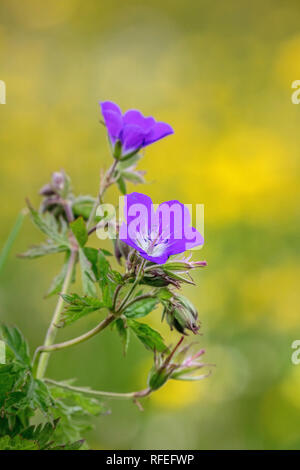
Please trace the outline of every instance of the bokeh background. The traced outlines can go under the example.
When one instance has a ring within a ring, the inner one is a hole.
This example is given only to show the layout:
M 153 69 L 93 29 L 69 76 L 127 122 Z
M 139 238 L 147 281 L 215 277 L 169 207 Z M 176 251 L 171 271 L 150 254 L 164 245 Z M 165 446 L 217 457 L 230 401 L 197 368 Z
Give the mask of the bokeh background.
M 97 193 L 100 167 L 108 167 L 110 161 L 104 128 L 99 123 L 98 100 L 114 99 L 123 109 L 136 108 L 173 124 L 176 134 L 148 148 L 138 168 L 147 170 L 148 184 L 138 189 L 147 193 L 157 202 L 177 198 L 185 203 L 205 203 L 205 247 L 194 255 L 196 259 L 206 259 L 210 265 L 195 277 L 198 286 L 184 289 L 199 309 L 203 336 L 199 336 L 199 344 L 206 349 L 206 360 L 216 364 L 212 377 L 199 383 L 171 382 L 145 402 L 143 414 L 130 402 L 112 401 L 107 403 L 113 413 L 95 419 L 95 429 L 88 436 L 91 447 L 99 449 L 223 449 L 300 448 L 300 367 L 291 363 L 292 342 L 300 337 L 299 306 L 299 146 L 300 107 L 291 103 L 291 83 L 300 77 L 300 6 L 297 0 L 238 1 L 176 0 L 123 1 L 71 0 L 44 2 L 40 0 L 0 0 L 0 77 L 7 85 L 7 104 L 0 106 L 0 137 L 1 159 L 0 185 L 1 207 L 0 239 L 3 244 L 27 195 L 38 206 L 38 190 L 50 177 L 52 171 L 63 168 L 71 175 L 76 193 Z M 18 260 L 14 255 L 42 238 L 27 220 L 0 279 L 0 318 L 18 325 L 29 339 L 32 350 L 42 342 L 56 299 L 44 300 L 43 296 L 62 261 L 60 255 L 31 261 Z M 136 342 L 132 341 L 127 358 L 123 357 L 120 341 L 115 332 L 108 331 L 86 344 L 52 356 L 48 375 L 58 380 L 77 376 L 79 384 L 115 391 L 130 391 L 144 386 L 152 357 Z M 98 318 L 94 314 L 59 335 L 59 340 L 79 334 L 93 326 Z M 175 341 L 176 335 L 160 324 L 160 311 L 154 311 L 149 320 L 170 341 Z M 111 190 L 107 196 L 107 202 L 116 202 L 117 191 Z

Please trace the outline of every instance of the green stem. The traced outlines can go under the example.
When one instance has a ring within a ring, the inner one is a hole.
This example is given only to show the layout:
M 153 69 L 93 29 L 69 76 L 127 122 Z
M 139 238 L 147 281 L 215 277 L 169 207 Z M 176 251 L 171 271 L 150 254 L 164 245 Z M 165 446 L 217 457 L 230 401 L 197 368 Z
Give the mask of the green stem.
M 33 369 L 35 369 L 35 365 L 40 358 L 39 365 L 37 371 L 37 378 L 42 378 L 44 374 L 45 370 L 44 368 L 42 376 L 39 372 L 40 368 L 40 364 L 43 357 L 54 351 L 56 351 L 70 347 L 81 343 L 91 338 L 108 326 L 115 318 L 114 314 L 109 314 L 106 318 L 95 327 L 91 330 L 84 334 L 80 336 L 64 342 L 55 344 L 51 343 L 49 344 L 45 344 L 37 348 L 35 352 L 33 363 Z
M 132 305 L 133 304 L 141 300 L 151 298 L 155 298 L 157 297 L 153 294 L 149 293 L 148 294 L 144 294 L 136 297 L 134 298 L 126 304 L 126 309 Z
M 71 391 L 97 397 L 102 396 L 111 398 L 128 399 L 132 399 L 145 397 L 149 395 L 152 391 L 149 387 L 145 389 L 136 392 L 122 393 L 102 391 L 96 391 L 81 387 L 76 387 L 65 383 L 57 382 L 51 379 L 46 378 L 45 381 L 46 383 Z
M 59 297 L 53 316 L 46 335 L 44 343 L 44 348 L 50 347 L 54 343 L 57 332 L 57 326 L 59 323 L 61 314 L 63 307 L 64 302 L 62 296 Z M 66 294 L 68 290 L 69 286 L 71 282 L 73 270 L 76 260 L 77 255 L 76 251 L 72 251 L 69 259 L 66 276 L 63 285 L 62 289 L 61 294 Z M 49 353 L 45 352 L 40 356 L 38 365 L 37 366 L 37 372 L 36 376 L 41 379 L 44 375 L 48 364 L 49 357 Z
M 0 272 L 2 271 L 11 249 L 17 237 L 22 225 L 24 219 L 28 211 L 27 209 L 23 209 L 18 215 L 14 225 L 2 249 L 0 253 Z
M 105 193 L 108 188 L 112 183 L 111 179 L 114 172 L 117 166 L 118 162 L 118 160 L 114 160 L 114 162 L 108 171 L 106 175 L 103 184 L 102 182 L 100 188 L 99 192 L 98 197 L 94 204 L 88 219 L 86 226 L 87 230 L 89 230 L 90 226 L 94 219 L 96 214 L 96 212 L 98 205 L 102 203 L 103 197 Z
M 139 267 L 139 269 L 136 278 L 131 287 L 123 299 L 121 303 L 121 304 L 117 310 L 117 313 L 119 313 L 128 306 L 126 304 L 136 287 L 139 283 L 143 276 L 143 272 L 146 261 L 144 258 Z

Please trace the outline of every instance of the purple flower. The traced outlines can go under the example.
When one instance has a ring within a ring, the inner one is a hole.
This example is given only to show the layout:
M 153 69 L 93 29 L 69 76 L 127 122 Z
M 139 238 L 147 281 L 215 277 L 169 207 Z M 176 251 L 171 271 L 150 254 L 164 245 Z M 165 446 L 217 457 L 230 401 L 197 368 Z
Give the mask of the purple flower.
M 120 158 L 136 153 L 141 149 L 175 132 L 169 124 L 162 122 L 158 122 L 152 117 L 144 117 L 140 111 L 136 110 L 128 110 L 123 114 L 119 107 L 115 103 L 108 101 L 100 102 L 101 109 L 115 157 Z
M 163 202 L 155 211 L 150 197 L 140 193 L 134 192 L 125 196 L 125 201 L 124 214 L 127 221 L 121 224 L 119 236 L 120 240 L 124 242 L 139 252 L 142 257 L 152 262 L 160 264 L 164 264 L 171 255 L 185 252 L 187 250 L 204 243 L 203 237 L 195 228 L 190 225 L 191 221 L 189 210 L 183 204 L 176 200 Z

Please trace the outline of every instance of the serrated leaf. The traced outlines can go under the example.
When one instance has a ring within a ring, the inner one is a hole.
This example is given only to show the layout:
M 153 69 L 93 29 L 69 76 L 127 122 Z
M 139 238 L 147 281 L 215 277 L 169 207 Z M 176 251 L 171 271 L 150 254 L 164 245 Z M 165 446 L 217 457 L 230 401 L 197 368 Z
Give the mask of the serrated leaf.
M 124 322 L 122 318 L 118 318 L 115 322 L 116 328 L 120 336 L 123 346 L 123 352 L 125 356 L 126 354 L 128 349 L 130 337 L 130 330 Z
M 71 223 L 70 222 L 70 227 L 80 246 L 83 247 L 86 243 L 88 239 L 88 234 L 87 230 L 86 225 L 82 217 L 78 217 L 76 220 Z
M 36 379 L 33 379 L 32 390 L 32 399 L 33 407 L 38 409 L 42 411 L 45 415 L 48 413 L 49 408 L 53 405 L 53 401 L 50 393 L 48 388 L 45 384 L 45 383 L 40 380 Z
M 0 438 L 0 450 L 39 450 L 39 448 L 38 444 L 34 441 L 27 440 L 25 439 L 21 436 L 17 436 L 13 437 L 7 435 Z
M 128 325 L 137 337 L 143 344 L 147 349 L 154 351 L 163 352 L 168 349 L 164 343 L 163 339 L 159 332 L 156 331 L 146 324 L 138 322 L 132 319 L 127 320 Z
M 83 317 L 104 307 L 104 303 L 99 300 L 98 298 L 86 296 L 82 297 L 76 294 L 65 294 L 61 296 L 70 306 L 66 307 L 64 311 L 62 321 L 63 319 L 64 324 L 68 325 L 73 323 L 79 319 Z
M 30 212 L 30 216 L 34 224 L 46 235 L 53 241 L 60 245 L 62 245 L 69 249 L 69 242 L 66 235 L 66 225 L 63 225 L 61 231 L 59 230 L 59 226 L 54 216 L 48 212 L 42 215 L 37 211 L 28 203 L 28 207 Z
M 51 392 L 55 402 L 55 406 L 53 410 L 55 416 L 60 418 L 59 425 L 56 430 L 55 434 L 56 440 L 64 442 L 65 441 L 76 441 L 81 439 L 82 434 L 93 428 L 90 422 L 91 417 L 99 415 L 103 410 L 103 406 L 100 401 L 95 398 L 80 393 L 67 390 L 56 385 L 57 386 L 51 386 Z
M 47 415 L 48 411 L 53 405 L 53 401 L 46 385 L 42 382 L 33 378 L 29 370 L 25 370 L 22 379 L 16 382 L 12 390 L 6 396 L 4 404 L 4 412 L 10 415 L 16 415 L 25 410 L 29 409 L 33 411 L 38 409 L 45 415 Z
M 12 391 L 15 383 L 16 383 L 20 376 L 21 370 L 23 374 L 24 368 L 19 366 L 18 366 L 13 363 L 8 364 L 0 365 L 0 408 L 2 407 L 5 399 L 8 392 Z
M 94 273 L 96 281 L 97 280 L 99 280 L 99 250 L 103 255 L 108 256 L 113 256 L 112 253 L 107 250 L 103 249 L 97 249 L 90 247 L 84 247 L 83 249 L 84 253 L 88 260 L 91 264 L 92 269 Z
M 146 298 L 144 299 L 138 300 L 129 306 L 123 313 L 127 318 L 141 318 L 149 314 L 157 305 L 159 301 L 159 300 L 155 298 Z
M 52 423 L 47 423 L 44 425 L 40 424 L 36 426 L 29 426 L 19 434 L 15 436 L 11 436 L 7 435 L 0 438 L 0 450 L 77 450 L 81 448 L 83 441 L 77 441 L 72 443 L 60 444 L 54 442 L 54 436 L 59 422 L 59 418 Z
M 6 344 L 12 351 L 17 359 L 22 363 L 26 365 L 30 364 L 29 348 L 27 342 L 21 332 L 17 327 L 10 327 L 4 324 L 0 325 L 0 331 L 2 338 Z
M 26 258 L 33 259 L 47 255 L 66 251 L 68 248 L 64 245 L 60 245 L 49 243 L 44 243 L 46 244 L 35 245 L 31 247 L 26 251 L 18 255 L 18 257 L 22 258 Z
M 83 291 L 86 295 L 95 296 L 96 294 L 96 287 L 94 283 L 95 281 L 95 275 L 92 268 L 92 264 L 90 262 L 87 258 L 82 248 L 80 248 L 79 251 L 79 260 L 81 272 L 82 283 Z

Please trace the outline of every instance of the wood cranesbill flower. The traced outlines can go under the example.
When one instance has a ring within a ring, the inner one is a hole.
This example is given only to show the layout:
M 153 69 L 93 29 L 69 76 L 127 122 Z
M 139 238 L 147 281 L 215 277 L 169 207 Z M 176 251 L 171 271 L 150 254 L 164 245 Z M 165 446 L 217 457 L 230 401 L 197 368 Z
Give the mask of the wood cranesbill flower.
M 119 235 L 119 239 L 139 252 L 141 256 L 149 261 L 160 264 L 165 263 L 171 255 L 182 253 L 189 249 L 204 243 L 203 237 L 195 228 L 191 226 L 191 219 L 188 207 L 176 200 L 168 201 L 161 203 L 155 211 L 150 197 L 141 193 L 134 192 L 125 196 L 124 213 L 126 221 L 121 224 Z
M 157 121 L 152 117 L 144 117 L 140 111 L 136 110 L 128 110 L 123 114 L 120 108 L 114 103 L 109 101 L 99 103 L 112 147 L 114 157 L 118 159 L 123 159 L 137 152 L 141 149 L 169 135 L 174 133 L 172 127 L 166 123 Z

